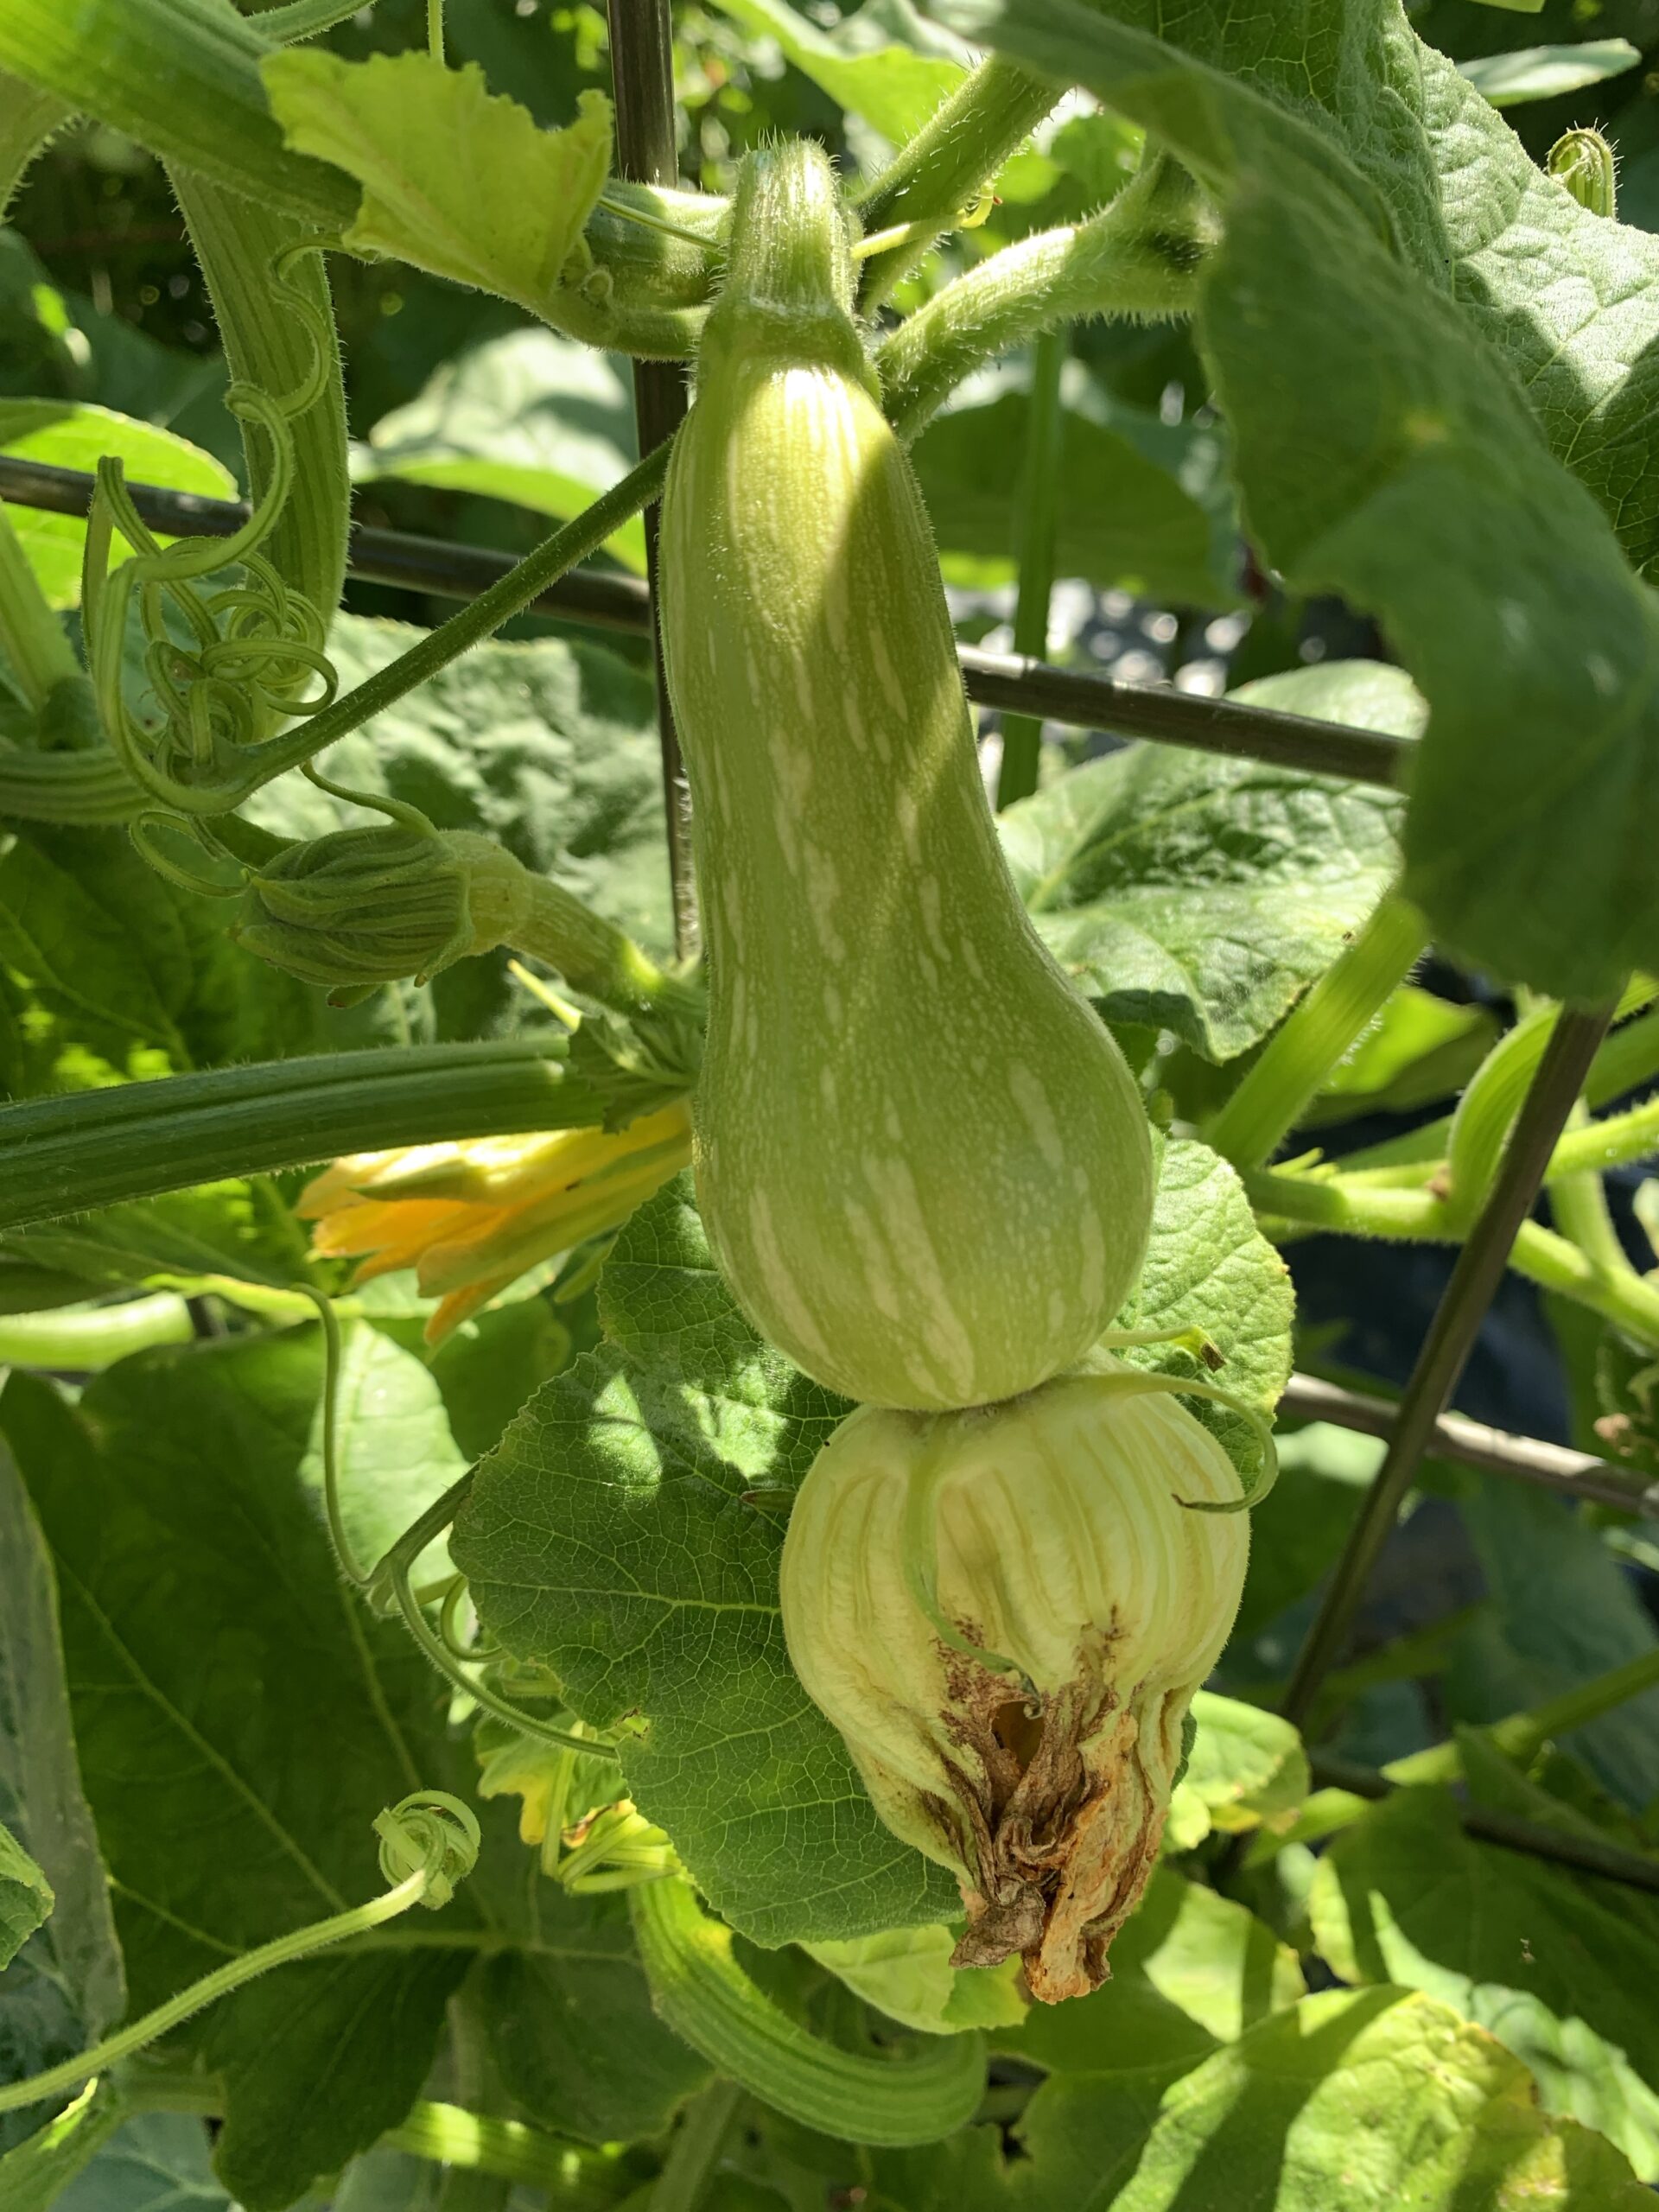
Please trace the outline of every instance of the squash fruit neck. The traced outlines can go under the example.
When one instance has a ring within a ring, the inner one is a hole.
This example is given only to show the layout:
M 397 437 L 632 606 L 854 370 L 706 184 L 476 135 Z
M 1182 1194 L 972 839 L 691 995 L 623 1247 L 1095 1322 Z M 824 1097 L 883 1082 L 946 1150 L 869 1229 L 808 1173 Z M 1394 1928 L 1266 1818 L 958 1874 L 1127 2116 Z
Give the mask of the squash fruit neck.
M 709 318 L 699 358 L 705 368 L 723 356 L 747 364 L 785 365 L 798 361 L 836 369 L 854 378 L 877 397 L 879 384 L 852 315 L 855 281 L 849 223 L 832 167 L 822 149 L 807 141 L 759 149 L 747 157 L 741 171 L 732 218 L 725 285 Z

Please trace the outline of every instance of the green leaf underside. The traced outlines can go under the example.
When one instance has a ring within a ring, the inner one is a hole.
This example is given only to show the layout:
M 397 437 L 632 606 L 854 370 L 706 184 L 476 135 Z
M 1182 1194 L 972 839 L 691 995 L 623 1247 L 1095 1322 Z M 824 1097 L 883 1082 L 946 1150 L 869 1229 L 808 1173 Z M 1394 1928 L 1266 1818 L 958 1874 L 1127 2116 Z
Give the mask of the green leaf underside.
M 1659 617 L 1624 562 L 1605 515 L 1550 455 L 1540 424 L 1554 427 L 1557 448 L 1598 448 L 1602 479 L 1618 464 L 1607 420 L 1636 399 L 1623 383 L 1596 419 L 1567 406 L 1563 385 L 1598 381 L 1556 329 L 1542 329 L 1512 300 L 1504 256 L 1528 248 L 1527 296 L 1544 297 L 1530 232 L 1508 223 L 1510 209 L 1576 241 L 1584 212 L 1528 166 L 1501 122 L 1451 66 L 1417 42 L 1390 0 L 1319 8 L 1275 43 L 1273 19 L 1205 10 L 1183 19 L 1203 59 L 1065 0 L 936 0 L 934 12 L 958 30 L 1087 87 L 1164 138 L 1221 204 L 1226 236 L 1202 279 L 1198 331 L 1233 436 L 1247 515 L 1271 558 L 1299 590 L 1335 589 L 1381 618 L 1433 709 L 1406 823 L 1407 887 L 1446 944 L 1466 958 L 1564 997 L 1606 993 L 1631 966 L 1659 958 Z M 1636 239 L 1619 290 L 1640 296 L 1620 359 L 1641 345 L 1646 242 Z M 1599 496 L 1624 514 L 1651 495 L 1601 482 Z
M 1547 2107 L 1601 2130 L 1649 2180 L 1659 2177 L 1659 2021 L 1650 1999 L 1659 1971 L 1659 1907 L 1642 1894 L 1467 1837 L 1447 1789 L 1411 1789 L 1379 1802 L 1342 1834 L 1321 1859 L 1309 1903 L 1319 1948 L 1344 1980 L 1419 1987 L 1491 2031 L 1532 2071 Z
M 596 92 L 580 96 L 578 121 L 561 130 L 542 130 L 517 101 L 488 93 L 482 70 L 472 64 L 450 71 L 423 52 L 378 55 L 359 65 L 308 48 L 271 55 L 261 67 L 271 106 L 293 149 L 337 164 L 364 187 L 363 200 L 345 243 L 355 251 L 395 256 L 435 274 L 505 296 L 537 313 L 556 289 L 609 171 L 611 149 L 610 103 Z
M 605 1268 L 600 1300 L 608 1342 L 543 1388 L 484 1464 L 451 1541 L 487 1629 L 512 1650 L 551 1665 L 582 1718 L 598 1724 L 637 1713 L 647 1726 L 622 1751 L 629 1794 L 667 1830 L 709 1901 L 743 1933 L 765 1944 L 850 1937 L 951 1915 L 957 1902 L 946 1879 L 879 1824 L 836 1733 L 806 1698 L 788 1665 L 778 1611 L 777 1564 L 791 1495 L 847 1408 L 763 1344 L 737 1313 L 714 1265 L 684 1176 L 636 1213 Z M 1139 1325 L 1182 1326 L 1198 1318 L 1225 1355 L 1230 1387 L 1270 1407 L 1288 1369 L 1289 1294 L 1281 1262 L 1257 1235 L 1236 1178 L 1201 1145 L 1168 1147 Z M 1181 1359 L 1154 1346 L 1136 1357 Z
M 1388 793 L 1268 766 L 1140 744 L 1076 768 L 1000 817 L 1001 835 L 1017 883 L 1052 952 L 1110 1020 L 1166 1027 L 1208 1060 L 1228 1061 L 1267 1034 L 1364 921 L 1398 871 L 1401 802 Z M 1243 687 L 1237 696 L 1248 702 L 1413 737 L 1421 727 L 1423 704 L 1402 671 L 1359 661 L 1290 672 Z
M 120 2018 L 124 2000 L 123 1972 L 95 1832 L 78 1770 L 50 1560 L 29 1501 L 3 1440 L 0 1440 L 0 2082 L 28 2076 L 73 2054 Z M 28 2109 L 0 2119 L 0 2152 L 17 2143 L 50 2115 Z

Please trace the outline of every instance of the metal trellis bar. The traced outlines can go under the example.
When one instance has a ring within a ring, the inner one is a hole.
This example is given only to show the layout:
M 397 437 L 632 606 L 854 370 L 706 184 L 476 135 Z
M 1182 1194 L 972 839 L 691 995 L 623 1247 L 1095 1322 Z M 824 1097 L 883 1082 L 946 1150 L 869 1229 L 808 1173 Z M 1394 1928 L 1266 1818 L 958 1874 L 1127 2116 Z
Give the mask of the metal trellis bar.
M 1430 1454 L 1659 1520 L 1659 1482 L 1620 1468 L 1595 1455 L 1494 1428 L 1455 1413 L 1446 1413 L 1433 1426 L 1427 1448 Z M 1402 1411 L 1397 1403 L 1300 1373 L 1293 1376 L 1281 1401 L 1281 1414 L 1320 1421 L 1386 1440 L 1393 1435 Z
M 615 149 L 619 173 L 632 181 L 670 187 L 678 182 L 673 73 L 673 38 L 670 0 L 608 0 L 607 9 L 615 112 Z M 651 632 L 654 662 L 676 950 L 683 959 L 697 952 L 699 932 L 690 834 L 690 796 L 664 664 L 660 629 L 654 614 L 658 588 L 659 504 L 652 501 L 645 512 Z M 632 367 L 639 453 L 651 453 L 677 429 L 688 408 L 684 370 L 676 362 L 639 360 Z
M 1299 1727 L 1306 1722 L 1321 1680 L 1343 1650 L 1367 1582 L 1471 1351 L 1508 1262 L 1516 1236 L 1536 1198 L 1548 1160 L 1581 1090 L 1592 1061 L 1611 1022 L 1611 1004 L 1592 1012 L 1566 1009 L 1560 1015 L 1522 1105 L 1487 1201 L 1460 1251 L 1395 1414 L 1385 1456 L 1335 1568 L 1293 1671 L 1281 1710 Z
M 1599 1837 L 1549 1827 L 1473 1802 L 1458 1802 L 1456 1811 L 1464 1831 L 1473 1838 L 1659 1894 L 1659 1858 L 1649 1858 Z M 1375 1801 L 1388 1797 L 1396 1786 L 1384 1773 L 1323 1751 L 1313 1750 L 1308 1753 L 1311 1775 L 1319 1787 L 1339 1789 Z
M 960 645 L 958 655 L 969 695 L 977 703 L 1070 724 L 1387 788 L 1402 787 L 1415 747 L 1411 740 L 1278 711 Z M 359 580 L 464 601 L 477 598 L 516 564 L 508 554 L 357 524 L 351 534 L 350 571 Z M 648 588 L 637 578 L 577 569 L 532 602 L 529 612 L 644 635 L 650 626 Z M 84 517 L 96 480 L 86 474 L 0 454 L 0 498 L 45 511 Z M 245 505 L 131 484 L 137 511 L 149 525 L 170 535 L 228 535 L 247 518 Z

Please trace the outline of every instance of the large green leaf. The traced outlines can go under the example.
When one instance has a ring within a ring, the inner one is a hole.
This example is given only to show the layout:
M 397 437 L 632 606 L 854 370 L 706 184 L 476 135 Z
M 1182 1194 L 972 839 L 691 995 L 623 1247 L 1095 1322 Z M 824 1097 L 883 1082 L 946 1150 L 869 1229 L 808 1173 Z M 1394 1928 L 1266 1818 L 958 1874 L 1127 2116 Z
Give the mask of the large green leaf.
M 442 1687 L 398 1627 L 371 1618 L 339 1580 L 302 1468 L 315 1414 L 321 1363 L 310 1332 L 141 1355 L 107 1371 L 73 1411 L 47 1385 L 13 1376 L 0 1410 L 53 1553 L 61 1594 L 67 1669 L 85 1783 L 112 1875 L 135 2009 L 141 2011 L 236 1952 L 378 1892 L 373 1815 L 414 1789 L 446 1779 Z M 283 2204 L 401 2118 L 420 2088 L 466 1950 L 393 1949 L 298 1966 L 260 1980 L 208 2013 L 194 2033 L 226 2087 L 218 2170 L 252 2212 Z
M 1543 1703 L 1652 1649 L 1659 1639 L 1639 1593 L 1596 1531 L 1548 1492 L 1471 1474 L 1459 1482 L 1460 1507 L 1492 1602 L 1467 1630 L 1451 1655 L 1445 1688 L 1449 1710 L 1456 1719 L 1479 1724 Z M 1567 1738 L 1567 1748 L 1589 1765 L 1609 1790 L 1636 1811 L 1659 1797 L 1659 1689 L 1624 1702 Z M 1547 1605 L 1535 1601 L 1541 1588 L 1550 1592 Z
M 548 1661 L 582 1717 L 602 1724 L 637 1711 L 650 1725 L 624 1751 L 628 1790 L 648 1816 L 664 1824 L 711 1903 L 759 1942 L 834 1938 L 947 1916 L 956 1902 L 944 1877 L 880 1827 L 836 1733 L 808 1700 L 787 1664 L 777 1601 L 777 1560 L 787 1497 L 847 1408 L 762 1344 L 729 1303 L 683 1177 L 634 1216 L 606 1271 L 603 1310 L 611 1340 L 542 1390 L 484 1464 L 451 1541 L 486 1628 L 513 1652 Z
M 363 187 L 362 200 L 345 242 L 354 251 L 392 256 L 541 312 L 558 287 L 609 170 L 611 149 L 610 102 L 594 92 L 580 96 L 578 119 L 563 130 L 540 130 L 528 111 L 510 98 L 489 94 L 482 69 L 470 64 L 454 71 L 422 51 L 376 55 L 355 64 L 325 51 L 307 49 L 270 55 L 261 65 L 267 96 L 291 148 L 337 165 Z
M 73 2055 L 102 2033 L 123 2012 L 124 1972 L 111 1914 L 105 1874 L 79 1770 L 64 1670 L 52 1566 L 34 1513 L 3 1442 L 0 1442 L 0 1823 L 11 1851 L 0 1853 L 0 1923 L 4 1972 L 0 1980 L 0 2082 L 23 2078 Z M 35 1880 L 49 1885 L 43 1897 L 35 1890 L 32 1925 L 5 1891 L 17 1875 L 10 1852 L 25 1853 Z M 46 2115 L 35 2109 L 0 2119 L 0 2150 L 28 2135 Z
M 0 399 L 0 453 L 63 468 L 91 473 L 103 456 L 118 455 L 130 480 L 219 499 L 237 496 L 236 480 L 220 462 L 169 430 L 89 404 L 28 398 Z M 86 527 L 83 520 L 35 509 L 12 507 L 8 516 L 53 607 L 66 608 L 79 606 Z M 117 537 L 112 552 L 114 560 L 128 557 L 124 542 Z
M 637 456 L 631 390 L 613 360 L 545 329 L 513 332 L 446 361 L 416 397 L 379 419 L 354 455 L 353 474 L 358 482 L 392 478 L 505 500 L 561 519 L 572 518 L 628 471 Z M 607 541 L 607 550 L 639 574 L 645 569 L 644 525 L 636 516 Z
M 1211 1061 L 1231 1059 L 1267 1033 L 1338 953 L 1389 887 L 1398 868 L 1398 801 L 1383 792 L 1281 768 L 1141 743 L 1076 768 L 1000 817 L 1001 834 L 1018 887 L 1056 957 L 1111 1020 L 1164 1027 Z M 1265 679 L 1241 690 L 1245 701 L 1408 735 L 1421 727 L 1421 704 L 1402 671 L 1353 662 Z
M 1442 940 L 1468 960 L 1567 997 L 1606 994 L 1633 965 L 1659 962 L 1659 615 L 1624 563 L 1604 512 L 1552 456 L 1538 423 L 1554 419 L 1564 341 L 1518 311 L 1471 316 L 1446 296 L 1448 214 L 1429 156 L 1424 98 L 1441 99 L 1445 128 L 1465 127 L 1468 173 L 1477 179 L 1485 140 L 1506 129 L 1447 62 L 1440 72 L 1391 4 L 1322 8 L 1318 46 L 1303 9 L 1247 15 L 1206 6 L 1183 17 L 1187 34 L 1257 81 L 1249 84 L 1068 0 L 935 0 L 943 20 L 1027 63 L 1082 83 L 1164 138 L 1221 206 L 1225 237 L 1200 279 L 1198 329 L 1230 425 L 1247 514 L 1271 559 L 1298 590 L 1335 590 L 1379 616 L 1432 708 L 1407 818 L 1405 885 Z M 1509 233 L 1464 258 L 1461 289 L 1472 295 Z M 1494 211 L 1471 191 L 1476 231 Z M 1575 207 L 1551 184 L 1548 209 Z M 1576 235 L 1582 210 L 1560 215 Z
M 351 1013 L 330 1009 L 322 993 L 265 965 L 228 939 L 225 906 L 172 883 L 149 868 L 121 831 L 29 824 L 0 847 L 0 1088 L 19 1096 L 245 1059 L 270 1058 L 373 1043 L 403 1026 L 399 1004 L 389 995 Z
M 1237 2039 L 1160 2077 L 1154 2062 L 1138 2069 L 1133 2048 L 1098 2072 L 1056 2071 L 1033 2099 L 1016 2132 L 1023 2157 L 1003 2162 L 988 2130 L 934 2152 L 882 2161 L 881 2212 L 1641 2212 L 1652 2200 L 1617 2151 L 1591 2130 L 1540 2113 L 1526 2071 L 1489 2035 L 1424 1994 L 1385 1989 L 1316 1994 L 1259 2021 Z
M 1380 1802 L 1339 1836 L 1320 1861 L 1309 1900 L 1317 1944 L 1338 1972 L 1352 1981 L 1402 1983 L 1424 1990 L 1491 2031 L 1537 2077 L 1548 2106 L 1602 2130 L 1649 2179 L 1659 2175 L 1659 2022 L 1650 1996 L 1659 1980 L 1659 1913 L 1639 1894 L 1532 1857 L 1478 1842 L 1463 1831 L 1449 1790 L 1412 1788 Z
M 1235 497 L 1227 469 L 1225 440 L 1216 426 L 1170 425 L 1114 397 L 1079 362 L 1071 362 L 1063 378 L 1064 442 L 1055 549 L 1056 573 L 1085 576 L 1096 587 L 1116 586 L 1166 603 L 1224 607 L 1236 604 L 1239 555 Z M 949 580 L 991 584 L 1011 581 L 1016 573 L 1017 523 L 1029 416 L 1026 372 L 1018 366 L 990 371 L 962 388 L 918 440 L 912 455 Z
M 711 1903 L 757 1942 L 829 1941 L 950 1916 L 956 1902 L 943 1877 L 880 1827 L 836 1734 L 807 1700 L 787 1662 L 778 1610 L 776 1573 L 790 1494 L 847 1408 L 761 1343 L 730 1302 L 683 1177 L 635 1214 L 605 1269 L 601 1306 L 608 1341 L 540 1391 L 483 1465 L 451 1543 L 488 1630 L 515 1653 L 550 1663 L 582 1718 L 601 1725 L 635 1713 L 648 1725 L 622 1751 L 630 1795 L 668 1832 Z M 1289 1299 L 1282 1263 L 1258 1235 L 1235 1177 L 1204 1147 L 1168 1146 L 1137 1325 L 1205 1327 L 1234 1389 L 1270 1407 L 1289 1367 Z M 1151 1346 L 1135 1357 L 1179 1365 L 1188 1355 Z

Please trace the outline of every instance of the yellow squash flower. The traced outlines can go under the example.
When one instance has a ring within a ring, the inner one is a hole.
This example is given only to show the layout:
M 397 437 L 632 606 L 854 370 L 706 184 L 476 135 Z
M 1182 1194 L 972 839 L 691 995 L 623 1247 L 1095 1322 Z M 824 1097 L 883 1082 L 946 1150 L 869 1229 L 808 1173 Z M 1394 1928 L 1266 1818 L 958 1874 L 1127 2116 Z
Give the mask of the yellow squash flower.
M 423 1294 L 441 1299 L 424 1331 L 435 1345 L 529 1269 L 620 1227 L 644 1200 L 690 1160 L 690 1105 L 681 1099 L 615 1132 L 594 1128 L 404 1147 L 342 1158 L 309 1182 L 296 1205 L 299 1216 L 314 1223 L 312 1248 L 319 1256 L 357 1258 L 356 1282 L 412 1267 Z

